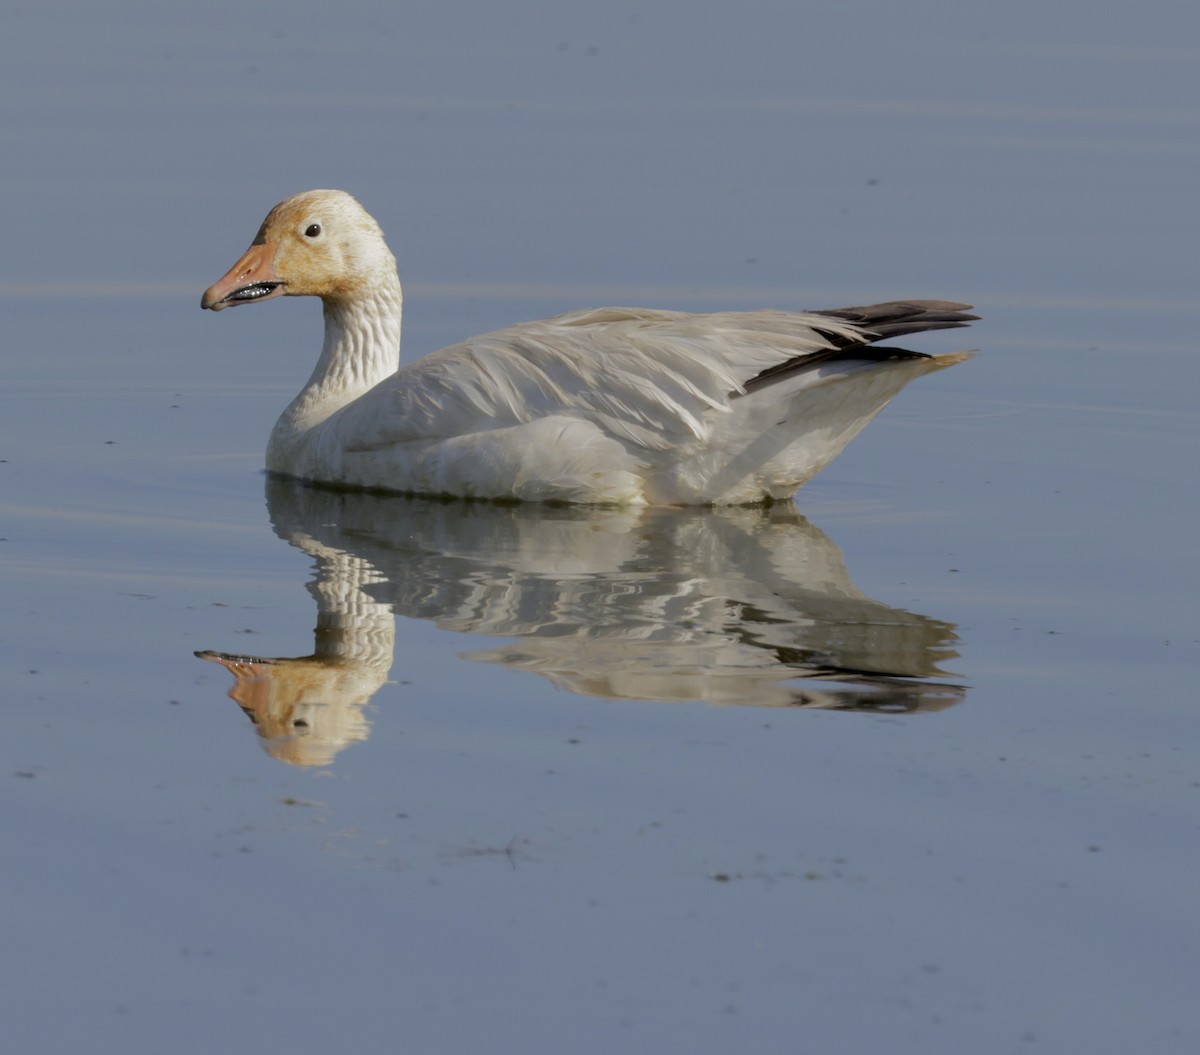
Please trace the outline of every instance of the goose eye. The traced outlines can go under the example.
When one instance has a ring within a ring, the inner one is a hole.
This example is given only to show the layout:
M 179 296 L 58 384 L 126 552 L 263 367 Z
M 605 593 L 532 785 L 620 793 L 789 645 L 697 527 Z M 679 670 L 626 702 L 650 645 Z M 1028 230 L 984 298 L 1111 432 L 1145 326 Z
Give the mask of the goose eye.
M 317 238 L 321 233 L 322 229 L 319 224 L 311 224 L 304 232 L 305 236 L 311 238 Z

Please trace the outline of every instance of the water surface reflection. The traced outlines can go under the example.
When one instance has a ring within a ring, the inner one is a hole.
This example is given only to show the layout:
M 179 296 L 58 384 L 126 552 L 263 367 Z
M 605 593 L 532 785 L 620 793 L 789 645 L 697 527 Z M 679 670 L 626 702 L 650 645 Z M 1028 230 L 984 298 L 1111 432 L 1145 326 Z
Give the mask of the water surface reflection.
M 428 620 L 445 629 L 511 639 L 464 657 L 538 673 L 571 692 L 614 698 L 902 712 L 937 710 L 961 702 L 965 689 L 945 681 L 940 665 L 956 654 L 954 626 L 869 599 L 852 584 L 840 550 L 789 503 L 768 509 L 594 509 L 454 502 L 337 492 L 274 479 L 267 484 L 268 507 L 276 533 L 315 558 L 315 576 L 307 586 L 318 608 L 314 652 L 302 657 L 262 657 L 207 651 L 196 655 L 223 664 L 237 679 L 229 695 L 247 712 L 272 756 L 298 764 L 326 764 L 346 745 L 370 733 L 362 708 L 387 680 L 393 659 L 397 615 Z

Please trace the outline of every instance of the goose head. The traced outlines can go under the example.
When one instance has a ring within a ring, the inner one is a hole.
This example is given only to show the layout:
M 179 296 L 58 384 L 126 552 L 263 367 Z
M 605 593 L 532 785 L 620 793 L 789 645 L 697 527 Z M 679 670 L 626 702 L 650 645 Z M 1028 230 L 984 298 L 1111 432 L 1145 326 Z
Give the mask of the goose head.
M 227 273 L 204 293 L 201 308 L 218 311 L 230 306 L 258 302 L 278 296 L 320 296 L 327 304 L 357 299 L 382 282 L 396 282 L 395 262 L 378 224 L 352 196 L 339 190 L 313 190 L 295 196 L 276 205 L 268 214 L 248 250 Z

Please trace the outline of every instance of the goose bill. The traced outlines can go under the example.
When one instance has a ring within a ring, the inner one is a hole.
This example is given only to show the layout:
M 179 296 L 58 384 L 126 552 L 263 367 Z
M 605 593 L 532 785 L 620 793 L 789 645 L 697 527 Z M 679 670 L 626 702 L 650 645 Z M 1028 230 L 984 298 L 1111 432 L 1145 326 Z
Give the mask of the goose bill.
M 251 246 L 226 274 L 204 293 L 201 308 L 219 311 L 226 307 L 268 299 L 283 292 L 285 284 L 275 276 L 274 255 L 275 246 L 268 243 L 258 243 Z

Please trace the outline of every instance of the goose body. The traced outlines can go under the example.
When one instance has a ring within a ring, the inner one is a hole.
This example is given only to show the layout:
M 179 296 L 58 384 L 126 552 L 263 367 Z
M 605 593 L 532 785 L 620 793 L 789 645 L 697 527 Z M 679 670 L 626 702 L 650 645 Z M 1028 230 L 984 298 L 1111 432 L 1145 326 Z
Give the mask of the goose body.
M 317 295 L 324 301 L 325 336 L 320 358 L 308 382 L 275 423 L 267 447 L 267 470 L 308 481 L 354 488 L 471 498 L 618 504 L 737 504 L 786 499 L 833 459 L 908 381 L 969 358 L 968 352 L 937 356 L 873 346 L 874 341 L 908 333 L 966 325 L 968 305 L 939 301 L 909 301 L 817 312 L 752 311 L 705 314 L 618 308 L 579 311 L 478 336 L 400 367 L 401 290 L 395 262 L 377 223 L 350 194 L 321 190 L 295 196 L 272 209 L 245 255 L 203 295 L 202 307 L 215 310 L 283 295 Z

